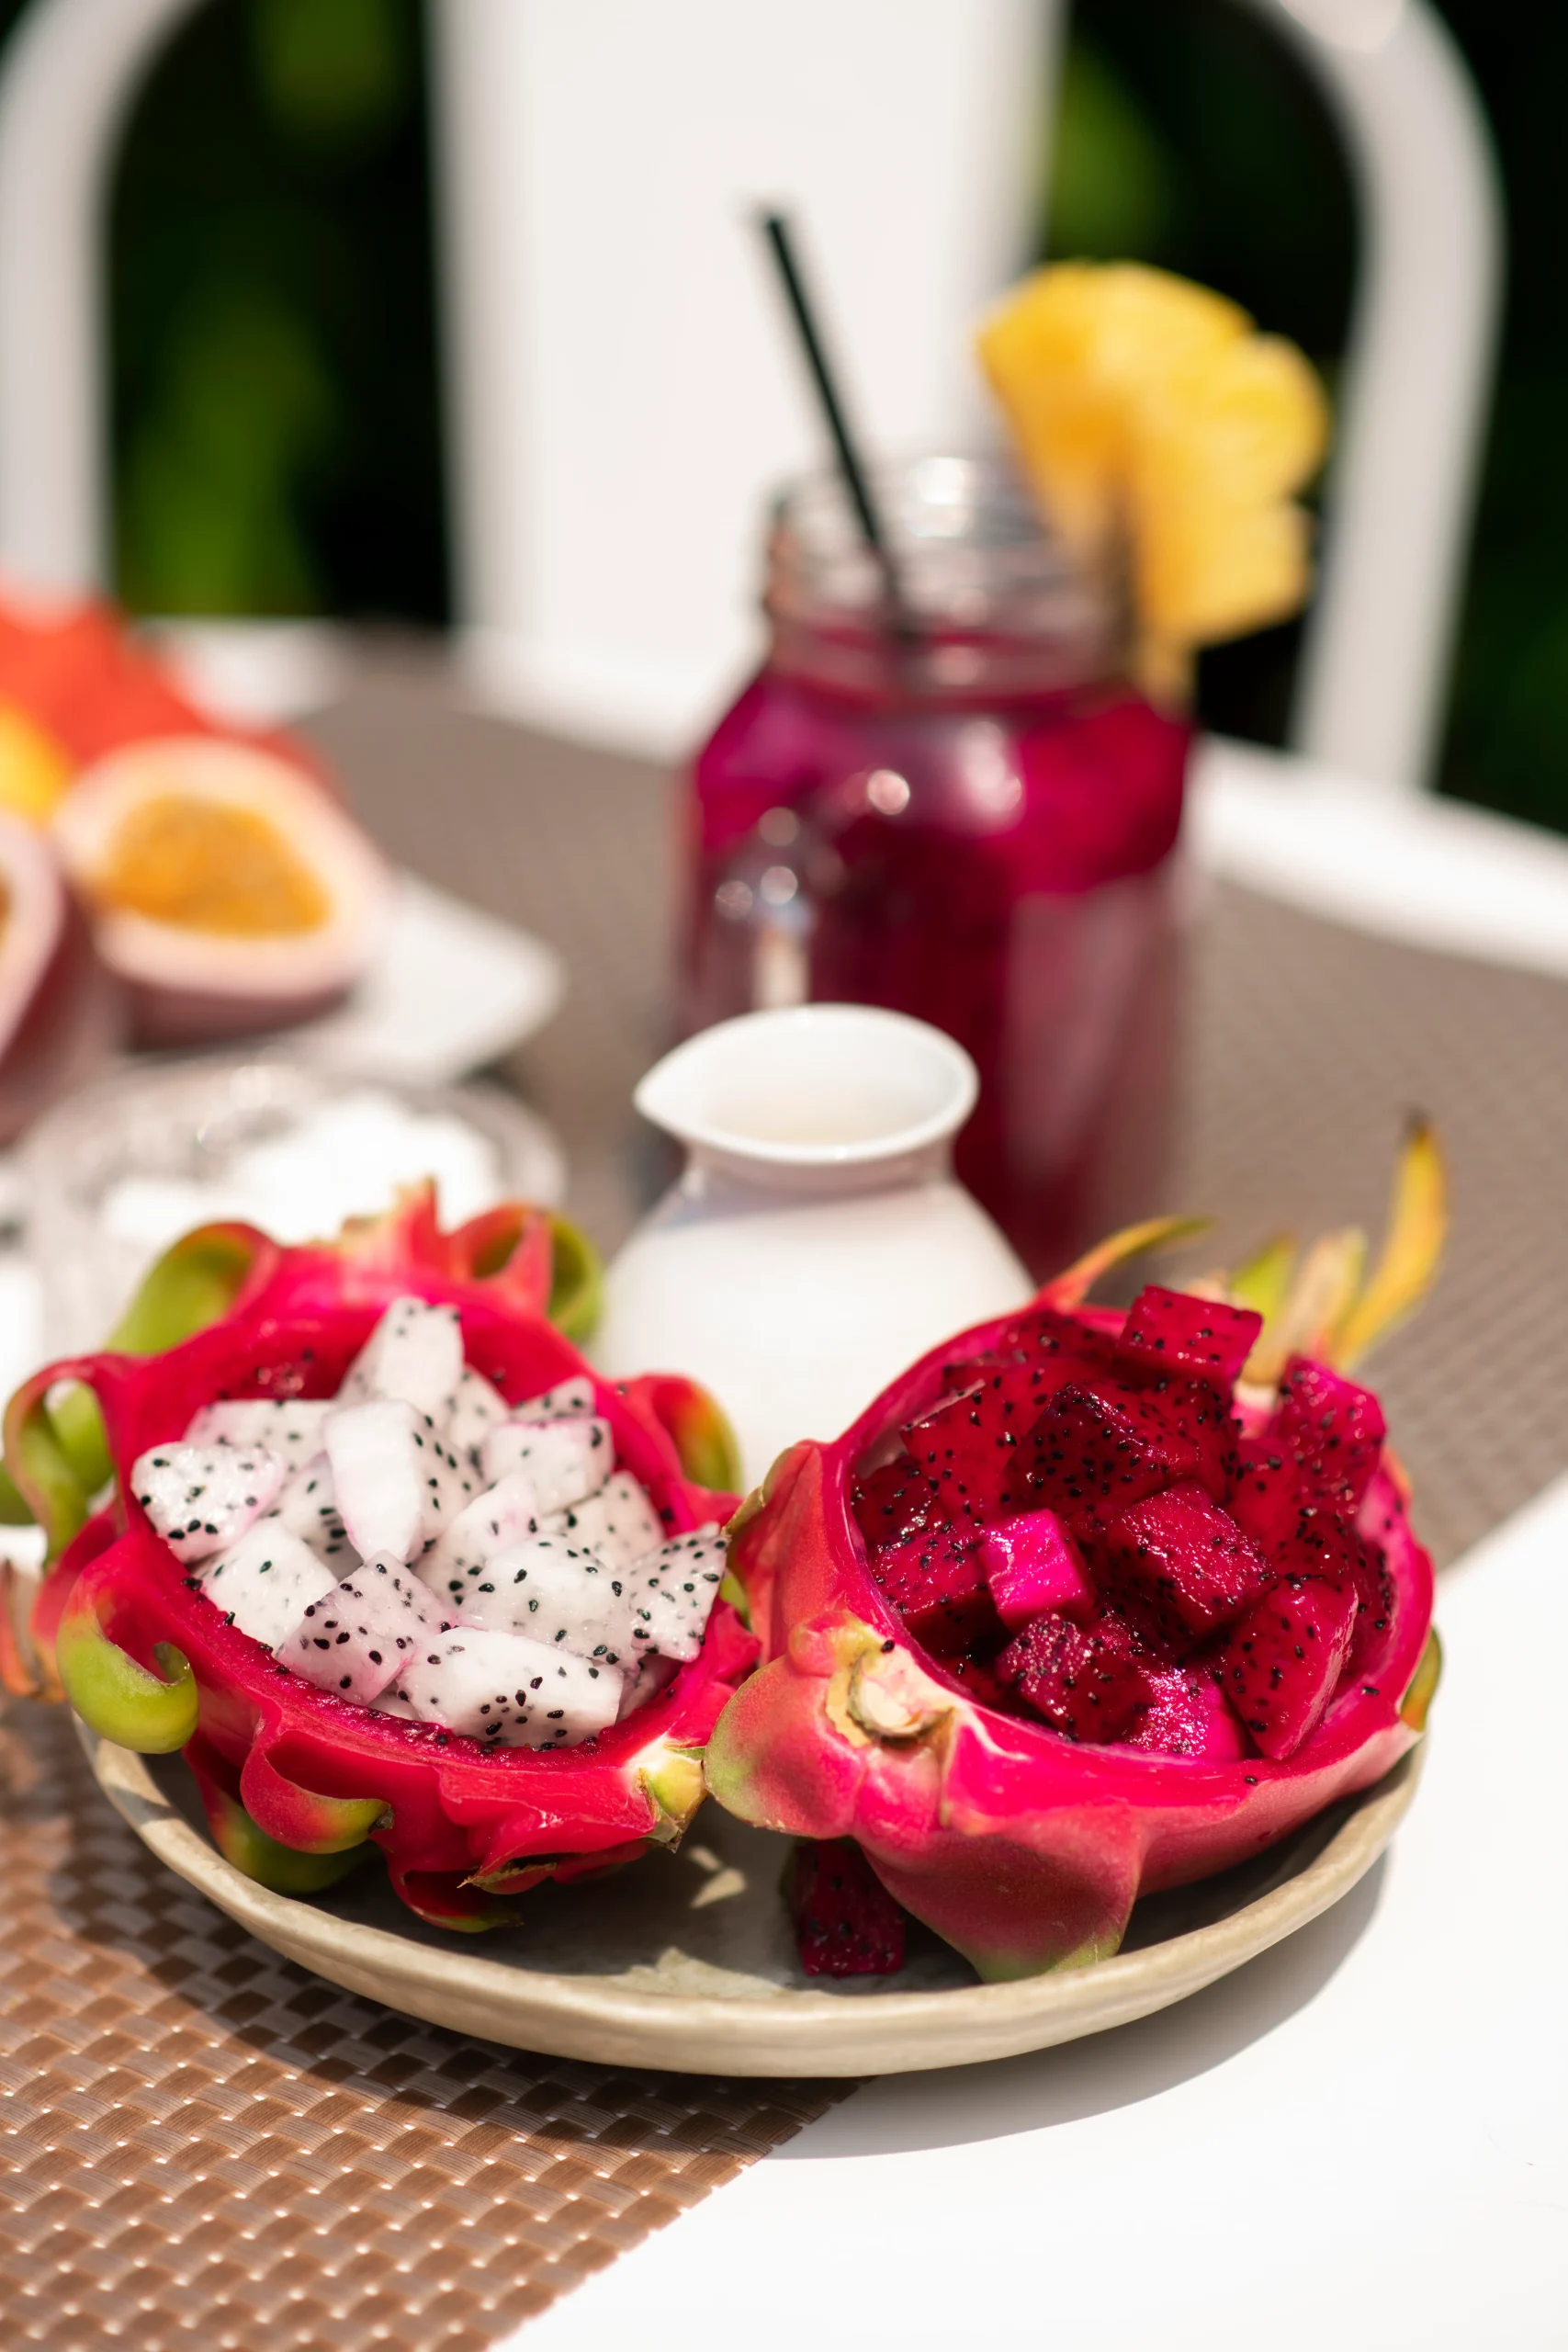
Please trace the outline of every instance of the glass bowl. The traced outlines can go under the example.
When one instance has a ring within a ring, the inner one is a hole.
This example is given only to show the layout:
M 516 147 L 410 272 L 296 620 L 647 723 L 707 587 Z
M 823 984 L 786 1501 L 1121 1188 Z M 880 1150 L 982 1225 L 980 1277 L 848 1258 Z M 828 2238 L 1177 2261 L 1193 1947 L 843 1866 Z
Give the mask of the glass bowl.
M 43 1280 L 46 1342 L 51 1355 L 101 1345 L 150 1264 L 180 1234 L 213 1219 L 243 1218 L 288 1243 L 331 1237 L 347 1216 L 387 1208 L 399 1184 L 435 1177 L 443 1223 L 455 1226 L 503 1197 L 558 1204 L 565 1188 L 565 1163 L 554 1133 L 535 1114 L 495 1088 L 423 1086 L 313 1069 L 277 1054 L 254 1054 L 144 1064 L 97 1081 L 64 1099 L 35 1125 L 18 1155 L 28 1250 Z

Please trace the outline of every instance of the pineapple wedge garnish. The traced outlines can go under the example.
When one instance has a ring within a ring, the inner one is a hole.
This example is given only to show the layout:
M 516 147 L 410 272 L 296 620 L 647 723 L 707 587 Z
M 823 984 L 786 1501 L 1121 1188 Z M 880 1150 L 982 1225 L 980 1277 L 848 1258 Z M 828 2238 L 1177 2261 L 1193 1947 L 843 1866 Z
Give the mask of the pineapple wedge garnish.
M 1172 275 L 1136 265 L 1070 263 L 1039 269 L 1016 287 L 983 326 L 976 340 L 980 361 L 1001 404 L 1021 462 L 1044 508 L 1088 560 L 1124 556 L 1137 624 L 1139 676 L 1149 689 L 1175 701 L 1186 695 L 1195 650 L 1290 616 L 1310 591 L 1310 519 L 1293 497 L 1317 469 L 1328 442 L 1328 404 L 1316 373 L 1293 344 L 1256 333 L 1248 314 L 1228 300 Z

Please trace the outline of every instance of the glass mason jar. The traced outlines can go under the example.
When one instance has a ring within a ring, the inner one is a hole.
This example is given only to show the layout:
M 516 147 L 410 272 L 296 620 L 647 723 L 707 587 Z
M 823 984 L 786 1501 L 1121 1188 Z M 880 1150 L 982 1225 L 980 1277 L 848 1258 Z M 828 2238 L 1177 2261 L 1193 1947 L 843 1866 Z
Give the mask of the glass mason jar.
M 890 621 L 883 576 L 860 539 L 836 477 L 814 478 L 785 492 L 772 514 L 764 605 L 772 627 L 768 657 L 694 760 L 688 807 L 688 896 L 679 991 L 682 1034 L 750 1009 L 813 1000 L 881 1004 L 931 1022 L 965 1046 L 981 1071 L 980 1102 L 958 1142 L 957 1170 L 1040 1276 L 1117 1223 L 1157 1211 L 1170 1104 L 1178 946 L 1173 864 L 1190 730 L 1151 707 L 1125 683 L 1125 618 L 1112 583 L 1075 564 L 1005 460 L 931 457 L 885 471 L 878 487 L 901 582 L 901 612 Z

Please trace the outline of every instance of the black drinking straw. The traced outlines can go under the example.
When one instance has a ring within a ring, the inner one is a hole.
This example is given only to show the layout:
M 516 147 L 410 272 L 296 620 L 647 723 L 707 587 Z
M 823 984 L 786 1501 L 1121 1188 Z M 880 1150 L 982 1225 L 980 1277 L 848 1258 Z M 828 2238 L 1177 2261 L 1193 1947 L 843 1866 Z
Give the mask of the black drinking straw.
M 871 487 L 868 472 L 849 424 L 813 306 L 803 280 L 788 217 L 775 210 L 759 215 L 798 335 L 837 458 L 838 465 L 869 551 L 881 571 L 895 633 L 905 639 L 915 635 L 898 571 Z

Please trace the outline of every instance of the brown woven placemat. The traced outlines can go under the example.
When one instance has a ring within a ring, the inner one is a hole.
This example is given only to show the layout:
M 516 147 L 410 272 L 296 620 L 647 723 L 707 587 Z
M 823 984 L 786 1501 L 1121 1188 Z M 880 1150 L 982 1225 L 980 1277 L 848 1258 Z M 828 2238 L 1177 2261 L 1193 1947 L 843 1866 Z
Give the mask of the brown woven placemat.
M 1 1732 L 7 1896 L 0 1929 L 6 2162 L 13 2167 L 0 2226 L 0 2340 L 67 2352 L 117 2339 L 144 2352 L 203 2342 L 228 2352 L 484 2346 L 820 2112 L 846 2086 L 729 2084 L 608 2070 L 502 2052 L 390 2015 L 280 1962 L 158 1867 L 96 1792 L 63 1718 L 19 1705 Z M 1447 1559 L 1568 1464 L 1568 1332 L 1554 1307 L 1568 1286 L 1568 1225 L 1560 1207 L 1568 1148 L 1568 988 L 1369 940 L 1240 892 L 1219 890 L 1196 937 L 1188 1124 L 1169 1198 L 1216 1213 L 1216 1260 L 1289 1223 L 1303 1232 L 1381 1214 L 1401 1115 L 1415 1103 L 1439 1119 L 1454 1170 L 1458 1224 L 1448 1269 L 1418 1323 L 1389 1342 L 1376 1364 L 1429 1542 Z M 314 729 L 392 854 L 431 878 L 552 939 L 571 971 L 568 1009 L 507 1069 L 560 1129 L 572 1157 L 572 1204 L 606 1247 L 625 1233 L 655 1173 L 627 1110 L 631 1083 L 662 1046 L 671 836 L 667 790 L 654 772 L 470 715 L 431 659 L 402 655 L 370 668 L 355 695 Z
M 402 2018 L 318 1981 L 258 1944 L 156 1862 L 96 1791 L 65 1713 L 26 1703 L 12 1706 L 0 1731 L 0 1805 L 6 1834 L 5 1924 L 0 1941 L 0 2059 L 6 2177 L 0 2217 L 0 2343 L 68 2352 L 113 2341 L 149 2352 L 196 2344 L 228 2352 L 355 2352 L 360 2346 L 476 2352 L 795 2131 L 843 2087 L 637 2075 L 507 2052 Z

